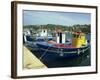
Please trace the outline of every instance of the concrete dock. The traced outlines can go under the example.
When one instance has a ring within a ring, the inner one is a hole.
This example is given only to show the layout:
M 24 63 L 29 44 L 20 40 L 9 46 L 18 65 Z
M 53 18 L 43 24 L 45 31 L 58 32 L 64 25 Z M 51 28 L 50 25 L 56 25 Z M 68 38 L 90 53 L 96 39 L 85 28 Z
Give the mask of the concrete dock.
M 23 47 L 23 65 L 24 69 L 37 69 L 41 68 L 39 69 L 43 68 L 47 68 L 45 64 L 44 64 L 31 52 L 24 46 Z

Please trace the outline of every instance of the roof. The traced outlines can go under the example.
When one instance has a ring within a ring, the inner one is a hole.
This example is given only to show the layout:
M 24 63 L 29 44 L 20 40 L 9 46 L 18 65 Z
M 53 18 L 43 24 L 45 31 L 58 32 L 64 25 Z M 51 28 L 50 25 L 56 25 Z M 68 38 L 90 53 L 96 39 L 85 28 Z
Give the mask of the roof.
M 73 32 L 73 34 L 80 35 L 86 35 L 84 33 L 80 32 Z

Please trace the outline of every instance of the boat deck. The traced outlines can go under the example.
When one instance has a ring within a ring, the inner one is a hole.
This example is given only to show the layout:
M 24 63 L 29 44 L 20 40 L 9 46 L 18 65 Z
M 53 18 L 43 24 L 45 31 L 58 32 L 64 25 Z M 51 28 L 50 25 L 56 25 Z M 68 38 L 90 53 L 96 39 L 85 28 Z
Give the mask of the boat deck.
M 24 65 L 23 63 L 24 70 L 26 68 L 27 69 L 31 69 L 42 68 L 46 68 L 48 67 L 44 64 L 33 54 L 24 46 L 23 47 L 23 52 L 24 58 L 23 56 L 24 60 L 23 58 Z

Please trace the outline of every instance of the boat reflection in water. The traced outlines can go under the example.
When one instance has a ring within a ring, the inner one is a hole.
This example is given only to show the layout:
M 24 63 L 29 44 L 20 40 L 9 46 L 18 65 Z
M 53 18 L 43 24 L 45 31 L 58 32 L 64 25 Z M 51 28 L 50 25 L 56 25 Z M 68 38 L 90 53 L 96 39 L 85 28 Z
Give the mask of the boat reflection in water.
M 45 40 L 45 38 L 41 37 L 35 38 L 34 42 L 33 40 L 32 42 L 31 37 L 27 36 L 27 39 L 31 39 L 29 40 L 31 41 L 27 40 L 27 42 L 25 42 L 25 44 L 29 49 L 30 50 L 31 50 L 33 54 L 39 58 L 48 68 L 61 67 L 66 67 L 81 66 L 90 66 L 90 43 L 89 43 L 85 34 L 80 32 L 76 32 L 72 33 L 72 37 L 73 38 L 69 39 L 70 38 L 66 39 L 66 33 L 64 33 L 59 30 L 55 33 L 54 32 L 55 36 L 55 37 L 49 39 L 49 38 Z

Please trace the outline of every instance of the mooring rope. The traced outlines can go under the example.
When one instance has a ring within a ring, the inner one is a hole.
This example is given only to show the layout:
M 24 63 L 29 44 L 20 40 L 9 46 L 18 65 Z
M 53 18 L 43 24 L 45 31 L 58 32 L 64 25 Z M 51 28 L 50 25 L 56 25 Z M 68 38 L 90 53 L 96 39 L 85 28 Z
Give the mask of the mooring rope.
M 41 60 L 46 53 L 50 47 L 49 46 L 46 50 L 45 48 L 45 53 L 44 51 L 43 55 L 42 55 L 38 58 Z

